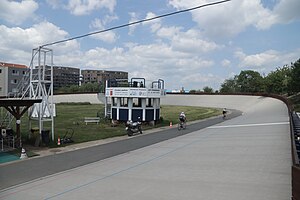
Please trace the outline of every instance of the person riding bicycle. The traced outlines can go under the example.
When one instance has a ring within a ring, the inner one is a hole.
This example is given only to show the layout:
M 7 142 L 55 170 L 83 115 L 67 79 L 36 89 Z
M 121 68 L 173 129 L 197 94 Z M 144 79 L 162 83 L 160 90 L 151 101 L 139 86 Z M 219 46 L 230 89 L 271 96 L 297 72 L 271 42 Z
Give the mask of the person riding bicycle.
M 226 116 L 227 111 L 226 108 L 224 108 L 222 114 L 223 112 L 223 118 L 227 117 Z
M 181 122 L 185 123 L 186 121 L 186 116 L 184 112 L 181 112 L 179 116 L 179 118 L 180 122 Z

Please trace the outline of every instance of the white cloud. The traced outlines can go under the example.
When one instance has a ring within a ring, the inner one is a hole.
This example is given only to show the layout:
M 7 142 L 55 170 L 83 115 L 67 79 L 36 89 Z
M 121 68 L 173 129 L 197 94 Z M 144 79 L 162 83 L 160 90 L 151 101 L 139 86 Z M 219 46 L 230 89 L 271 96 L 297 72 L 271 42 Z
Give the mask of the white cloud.
M 139 25 L 148 26 L 150 27 L 152 33 L 154 33 L 158 31 L 161 27 L 161 21 L 158 17 L 158 19 L 151 20 L 149 19 L 155 18 L 157 16 L 156 14 L 152 12 L 148 12 L 145 17 L 144 20 L 150 20 L 150 21 L 146 21 L 141 23 L 139 23 L 129 26 L 129 35 L 133 35 L 133 33 L 135 30 Z M 129 13 L 129 14 L 131 18 L 129 21 L 129 23 L 131 23 L 135 22 L 140 21 L 138 18 L 138 14 L 134 12 Z
M 295 20 L 300 20 L 300 14 L 299 10 L 300 6 L 300 1 L 298 0 L 282 0 L 275 6 L 274 11 L 274 13 L 277 17 L 278 15 L 278 20 L 282 23 L 289 23 Z
M 300 2 L 299 0 L 280 0 L 272 10 L 264 7 L 260 0 L 239 0 L 237 1 L 231 1 L 221 4 L 202 8 L 191 12 L 194 21 L 203 29 L 206 36 L 219 37 L 232 37 L 244 31 L 247 27 L 252 26 L 256 27 L 258 29 L 269 29 L 272 25 L 280 23 L 288 23 L 294 20 L 299 20 L 300 16 L 299 12 Z M 209 3 L 212 1 L 204 0 L 170 0 L 168 3 L 177 9 L 185 9 Z
M 294 52 L 291 53 L 281 52 L 273 50 L 268 50 L 264 52 L 259 53 L 250 55 L 246 55 L 243 51 L 239 50 L 235 52 L 235 57 L 239 59 L 239 67 L 244 68 L 248 68 L 262 72 L 267 72 L 267 73 L 271 71 L 276 67 L 282 67 L 282 66 L 290 63 L 299 59 L 300 49 L 299 49 Z
M 163 38 L 171 40 L 174 36 L 178 35 L 183 28 L 181 27 L 177 27 L 173 26 L 171 27 L 161 27 L 157 32 L 157 36 Z
M 39 8 L 38 3 L 34 2 L 36 1 L 27 0 L 19 2 L 14 1 L 2 0 L 0 2 L 0 18 L 1 18 L 10 23 L 18 25 L 23 23 L 23 22 L 29 18 L 31 18 L 34 16 L 34 12 Z
M 223 47 L 219 45 L 212 41 L 207 40 L 201 35 L 203 35 L 200 31 L 195 29 L 190 29 L 185 32 L 183 27 L 179 27 L 173 26 L 169 27 L 163 26 L 160 19 L 154 20 L 141 23 L 145 26 L 150 26 L 151 32 L 156 34 L 158 41 L 167 40 L 171 45 L 172 50 L 175 52 L 182 52 L 189 53 L 197 55 L 200 53 L 205 53 L 217 50 Z M 148 12 L 145 19 L 150 19 L 156 17 L 155 13 Z M 135 17 L 136 17 L 136 14 L 131 14 Z M 132 30 L 130 32 L 132 35 Z
M 233 36 L 243 31 L 249 25 L 250 25 L 263 14 L 262 10 L 264 10 L 261 5 L 259 0 L 253 0 L 249 1 L 245 0 L 241 0 L 237 1 L 232 1 L 221 4 L 211 6 L 202 8 L 191 12 L 194 20 L 205 31 L 206 35 L 219 36 Z M 205 0 L 184 0 L 171 0 L 170 4 L 179 9 L 185 9 L 191 7 L 202 5 L 209 3 L 209 1 Z
M 195 29 L 190 29 L 185 32 L 184 32 L 182 27 L 176 27 L 172 26 L 174 27 L 161 27 L 157 32 L 157 36 L 160 38 L 166 39 L 170 41 L 171 41 L 172 47 L 175 50 L 194 54 L 205 53 L 216 50 L 220 49 L 224 46 L 220 45 L 219 45 L 212 41 L 206 40 L 203 38 L 202 33 Z
M 130 12 L 129 14 L 131 18 L 130 19 L 128 23 L 132 23 L 138 21 L 138 18 L 136 13 L 134 12 Z M 134 24 L 134 25 L 129 26 L 129 30 L 128 34 L 131 35 L 133 35 L 134 32 L 136 27 L 138 26 L 138 24 Z
M 103 41 L 107 43 L 114 43 L 117 39 L 118 38 L 116 34 L 112 31 L 109 31 L 105 32 L 89 36 L 95 39 L 97 39 Z
M 280 52 L 272 50 L 268 50 L 268 51 L 256 54 L 251 55 L 247 55 L 241 51 L 239 51 L 235 52 L 235 56 L 240 59 L 240 67 L 245 68 L 245 67 L 249 67 L 258 69 L 263 67 L 264 68 L 275 62 L 276 64 L 279 60 Z
M 158 17 L 158 19 L 156 19 L 149 21 L 143 22 L 143 25 L 150 25 L 151 29 L 152 32 L 156 32 L 161 26 L 161 21 Z M 146 16 L 146 20 L 151 19 L 157 17 L 154 13 L 150 12 L 148 12 Z
M 216 43 L 211 41 L 207 41 L 201 38 L 201 34 L 197 31 L 191 29 L 186 32 L 182 32 L 176 35 L 172 38 L 172 47 L 177 50 L 187 52 L 198 54 L 200 53 L 204 53 L 219 49 L 222 47 L 216 44 Z
M 181 27 L 172 26 L 170 27 L 162 26 L 160 19 L 148 22 L 144 22 L 143 25 L 150 25 L 152 32 L 155 33 L 158 38 L 159 39 L 163 39 L 168 40 L 171 44 L 171 46 L 174 51 L 178 51 L 195 54 L 204 53 L 205 53 L 222 48 L 223 47 L 219 45 L 214 42 L 210 41 L 207 40 L 203 38 L 203 34 L 198 30 L 194 29 L 190 29 L 186 31 L 182 30 L 185 28 Z M 148 13 L 146 19 L 149 19 L 155 17 L 156 15 L 152 13 Z
M 91 30 L 92 29 L 96 29 L 96 31 L 106 30 L 105 29 L 105 25 L 116 19 L 119 19 L 115 16 L 110 16 L 106 15 L 102 20 L 97 18 L 92 21 L 90 25 Z M 117 39 L 117 35 L 112 31 L 108 31 L 104 32 L 92 35 L 91 37 L 95 39 L 98 39 L 108 43 L 112 43 L 116 41 Z
M 68 0 L 68 3 L 63 2 L 65 1 L 57 0 L 46 0 L 46 1 L 53 9 L 57 9 L 62 8 L 70 11 L 71 13 L 72 14 L 78 16 L 87 15 L 96 10 L 104 8 L 108 9 L 111 13 L 114 11 L 114 7 L 116 6 L 116 0 Z
M 111 12 L 113 12 L 114 8 L 116 5 L 116 0 L 83 0 L 85 1 L 77 0 L 69 0 L 68 5 L 66 5 L 66 8 L 74 15 L 86 15 L 91 13 L 92 11 L 97 10 L 102 8 L 106 8 Z
M 47 43 L 58 41 L 64 39 L 68 36 L 68 33 L 56 26 L 51 23 L 47 22 L 43 22 L 34 25 L 30 28 L 24 29 L 17 27 L 10 28 L 0 24 L 0 38 L 2 38 L 0 41 L 0 54 L 3 60 L 22 60 L 23 62 L 27 60 L 29 61 L 31 57 L 31 52 L 33 48 L 36 48 Z M 64 43 L 55 46 L 56 50 L 55 53 L 59 54 L 63 52 L 70 52 L 70 48 L 73 51 L 79 48 L 79 44 L 75 41 L 71 41 Z
M 225 67 L 229 67 L 231 65 L 231 61 L 227 59 L 223 59 L 225 60 L 222 60 L 221 65 Z
M 100 69 L 119 70 L 128 71 L 130 77 L 143 77 L 147 80 L 157 80 L 159 77 L 167 81 L 170 88 L 174 84 L 180 86 L 188 83 L 188 80 L 183 80 L 184 77 L 188 77 L 192 74 L 200 74 L 202 69 L 206 69 L 213 66 L 214 62 L 210 60 L 207 60 L 181 52 L 175 51 L 167 44 L 156 44 L 146 45 L 128 44 L 126 50 L 123 48 L 114 48 L 110 50 L 103 48 L 98 48 L 92 49 L 87 52 L 83 53 L 82 60 L 80 61 L 82 65 L 89 69 Z M 207 79 L 200 78 L 195 80 L 202 81 Z M 194 80 L 190 80 L 190 84 L 192 84 Z M 204 84 L 208 86 L 208 83 Z M 69 58 L 71 61 L 72 57 Z

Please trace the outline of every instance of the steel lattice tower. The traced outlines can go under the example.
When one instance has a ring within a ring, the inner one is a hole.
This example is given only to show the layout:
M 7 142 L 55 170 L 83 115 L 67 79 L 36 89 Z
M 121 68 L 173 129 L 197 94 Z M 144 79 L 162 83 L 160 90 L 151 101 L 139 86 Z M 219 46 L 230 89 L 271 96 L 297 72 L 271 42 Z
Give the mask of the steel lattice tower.
M 29 93 L 29 98 L 34 99 L 42 99 L 42 103 L 36 104 L 29 109 L 30 128 L 31 126 L 31 120 L 35 120 L 38 121 L 39 127 L 39 132 L 41 137 L 42 130 L 44 130 L 44 122 L 51 122 L 51 138 L 54 142 L 54 122 L 55 106 L 53 103 L 53 50 L 48 48 L 43 47 L 39 47 L 32 50 L 32 58 L 30 68 L 30 79 L 28 91 Z

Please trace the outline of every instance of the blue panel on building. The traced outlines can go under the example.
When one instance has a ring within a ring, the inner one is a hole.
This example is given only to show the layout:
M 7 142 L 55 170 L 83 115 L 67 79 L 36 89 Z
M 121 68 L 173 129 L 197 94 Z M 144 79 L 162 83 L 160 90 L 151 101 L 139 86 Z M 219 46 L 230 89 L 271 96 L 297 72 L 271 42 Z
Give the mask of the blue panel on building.
M 128 119 L 128 109 L 119 109 L 119 120 L 123 121 L 127 121 Z
M 147 109 L 146 112 L 146 121 L 153 121 L 154 119 L 154 109 Z
M 132 121 L 137 121 L 138 119 L 139 116 L 142 120 L 143 114 L 143 110 L 141 109 L 133 109 L 132 112 Z
M 113 120 L 117 120 L 117 108 L 112 108 L 112 118 Z

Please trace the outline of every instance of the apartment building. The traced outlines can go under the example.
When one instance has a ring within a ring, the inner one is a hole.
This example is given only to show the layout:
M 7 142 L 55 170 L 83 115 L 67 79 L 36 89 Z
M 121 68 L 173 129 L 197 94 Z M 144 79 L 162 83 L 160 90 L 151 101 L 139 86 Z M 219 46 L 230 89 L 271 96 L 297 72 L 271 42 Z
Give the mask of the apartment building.
M 105 84 L 106 80 L 113 79 L 124 79 L 128 80 L 128 72 L 119 71 L 115 71 L 97 70 L 81 70 L 82 79 L 82 83 L 94 83 Z
M 29 83 L 29 79 L 28 75 L 29 69 L 27 66 L 19 64 L 0 62 L 0 96 L 12 96 L 12 95 L 20 92 L 21 90 L 20 86 L 21 87 L 26 87 Z
M 77 85 L 78 87 L 80 80 L 80 69 L 78 68 L 71 67 L 57 66 L 53 66 L 53 87 L 54 91 L 62 87 L 67 87 L 73 85 Z M 51 80 L 51 66 L 46 66 L 45 68 L 45 72 L 46 80 Z M 33 77 L 35 77 L 35 74 L 38 74 L 38 67 L 34 67 L 36 68 L 33 71 Z M 41 67 L 41 70 L 44 68 L 42 67 Z M 40 71 L 41 74 L 42 72 L 42 71 Z
M 53 69 L 53 86 L 54 90 L 55 90 L 62 87 L 67 87 L 73 85 L 77 85 L 78 87 L 80 80 L 80 70 L 79 68 L 69 67 L 58 66 L 54 66 Z

